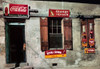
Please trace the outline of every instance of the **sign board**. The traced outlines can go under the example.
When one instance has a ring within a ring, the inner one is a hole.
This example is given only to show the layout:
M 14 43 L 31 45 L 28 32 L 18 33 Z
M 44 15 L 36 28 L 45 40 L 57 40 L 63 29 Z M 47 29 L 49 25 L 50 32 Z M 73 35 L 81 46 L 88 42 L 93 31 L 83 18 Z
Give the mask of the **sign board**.
M 69 17 L 70 11 L 69 10 L 65 10 L 55 9 L 49 9 L 49 17 Z
M 89 44 L 90 46 L 94 46 L 95 41 L 94 40 L 92 37 L 90 40 L 89 38 Z
M 83 47 L 87 47 L 87 38 L 86 33 L 83 33 L 82 36 L 82 45 Z
M 28 18 L 29 16 L 29 10 L 28 5 L 22 4 L 10 4 L 8 3 L 3 5 L 3 10 L 4 18 Z
M 87 47 L 87 42 L 82 42 L 82 47 Z
M 86 53 L 95 53 L 95 48 L 85 48 L 84 51 Z
M 62 57 L 66 57 L 66 50 L 48 50 L 46 51 L 45 52 L 45 58 L 53 58 Z

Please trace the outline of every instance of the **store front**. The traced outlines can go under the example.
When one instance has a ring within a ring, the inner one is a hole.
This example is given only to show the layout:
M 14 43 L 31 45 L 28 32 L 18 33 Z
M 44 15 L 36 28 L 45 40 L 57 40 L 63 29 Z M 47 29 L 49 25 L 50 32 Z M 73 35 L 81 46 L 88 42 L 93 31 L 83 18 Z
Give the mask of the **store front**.
M 21 63 L 26 63 L 30 66 L 40 69 L 42 68 L 44 69 L 56 67 L 60 68 L 65 67 L 65 68 L 70 67 L 87 66 L 98 65 L 99 63 L 99 57 L 97 51 L 98 53 L 100 48 L 99 46 L 100 42 L 99 44 L 100 39 L 99 38 L 99 34 L 98 30 L 100 25 L 99 22 L 100 22 L 99 18 L 92 17 L 93 16 L 92 11 L 90 15 L 91 17 L 84 17 L 88 14 L 86 13 L 91 11 L 83 7 L 84 6 L 89 8 L 92 9 L 90 6 L 94 7 L 95 6 L 84 4 L 83 3 L 81 7 L 81 4 L 73 3 L 61 2 L 63 3 L 55 2 L 47 2 L 46 0 L 45 4 L 40 2 L 34 1 L 36 2 L 30 1 L 26 2 L 26 1 L 22 3 L 24 4 L 17 4 L 19 3 L 13 4 L 5 4 L 4 9 L 5 30 L 6 36 L 5 34 L 6 42 L 6 46 L 5 44 L 6 50 L 6 64 L 14 63 L 18 63 L 18 65 L 21 65 Z M 35 10 L 39 11 L 36 14 Z

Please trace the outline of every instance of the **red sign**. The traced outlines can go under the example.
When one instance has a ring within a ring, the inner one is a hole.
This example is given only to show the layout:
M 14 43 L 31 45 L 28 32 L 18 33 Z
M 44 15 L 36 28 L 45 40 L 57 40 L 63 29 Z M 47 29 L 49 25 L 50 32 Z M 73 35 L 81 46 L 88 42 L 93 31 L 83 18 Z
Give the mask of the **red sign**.
M 47 50 L 49 51 L 45 51 L 45 58 L 51 58 L 62 57 L 66 57 L 66 50 Z
M 5 7 L 5 15 L 8 16 L 8 9 L 9 8 Z
M 69 17 L 70 12 L 68 11 L 70 10 L 63 10 L 53 9 L 49 9 L 49 17 Z
M 85 53 L 95 53 L 95 48 L 85 48 Z
M 24 15 L 28 15 L 28 5 L 16 4 L 9 4 L 9 14 L 19 14 Z

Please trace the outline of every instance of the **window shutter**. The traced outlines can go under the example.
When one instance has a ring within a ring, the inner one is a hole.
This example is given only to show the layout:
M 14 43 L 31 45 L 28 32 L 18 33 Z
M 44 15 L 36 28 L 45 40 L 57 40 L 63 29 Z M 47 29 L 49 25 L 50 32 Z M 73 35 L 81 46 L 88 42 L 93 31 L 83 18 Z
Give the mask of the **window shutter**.
M 48 50 L 48 19 L 46 18 L 41 17 L 40 20 L 40 28 L 41 40 L 41 50 L 43 51 Z
M 71 50 L 73 49 L 72 44 L 72 20 L 70 19 L 66 19 L 65 17 L 64 22 L 64 49 Z

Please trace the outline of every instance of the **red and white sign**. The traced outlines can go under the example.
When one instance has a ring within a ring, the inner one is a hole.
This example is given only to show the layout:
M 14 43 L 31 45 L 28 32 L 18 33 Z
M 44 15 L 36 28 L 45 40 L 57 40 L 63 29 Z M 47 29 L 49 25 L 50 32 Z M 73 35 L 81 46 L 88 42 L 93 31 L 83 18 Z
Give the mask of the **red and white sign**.
M 46 51 L 45 52 L 45 58 L 53 58 L 62 57 L 66 57 L 66 50 L 48 50 Z
M 65 10 L 53 9 L 49 9 L 49 17 L 69 17 L 70 11 L 69 10 Z
M 95 48 L 85 48 L 85 53 L 95 53 Z
M 28 15 L 28 5 L 18 4 L 9 4 L 9 14 L 19 14 L 24 15 Z

